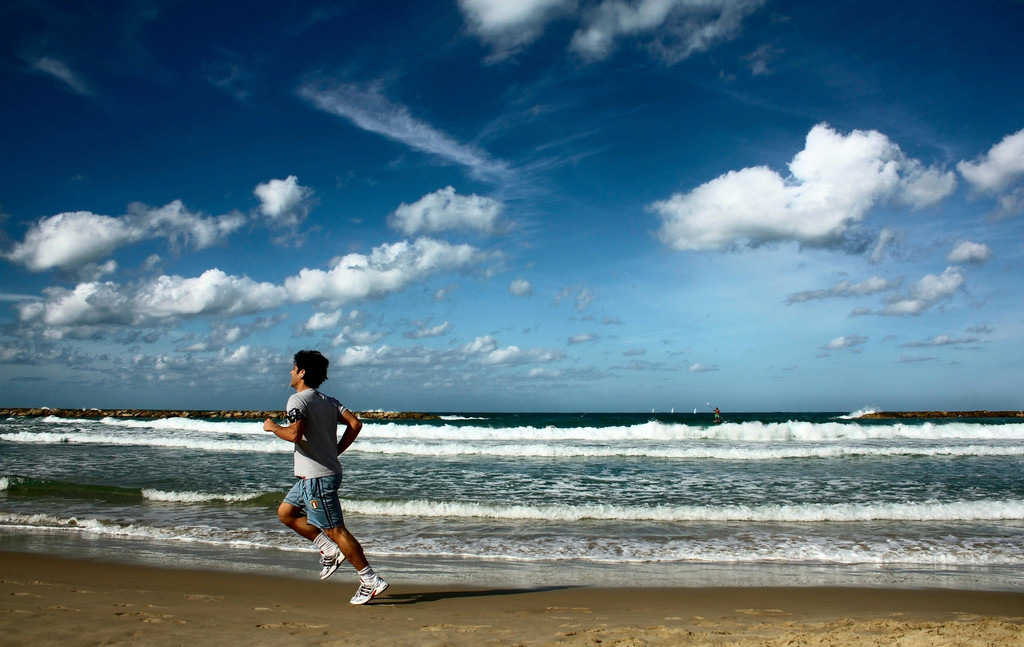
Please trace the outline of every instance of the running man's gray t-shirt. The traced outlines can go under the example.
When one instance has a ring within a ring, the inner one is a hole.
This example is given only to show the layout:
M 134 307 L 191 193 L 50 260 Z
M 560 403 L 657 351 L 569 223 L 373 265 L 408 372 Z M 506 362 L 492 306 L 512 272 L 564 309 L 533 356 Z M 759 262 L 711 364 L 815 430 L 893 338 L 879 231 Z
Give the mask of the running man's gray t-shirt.
M 305 420 L 305 430 L 302 438 L 296 445 L 294 453 L 294 473 L 297 477 L 314 478 L 343 473 L 338 456 L 338 425 L 346 409 L 338 400 L 322 394 L 315 389 L 309 388 L 291 395 L 288 400 L 286 413 L 289 421 L 293 423 L 300 419 Z

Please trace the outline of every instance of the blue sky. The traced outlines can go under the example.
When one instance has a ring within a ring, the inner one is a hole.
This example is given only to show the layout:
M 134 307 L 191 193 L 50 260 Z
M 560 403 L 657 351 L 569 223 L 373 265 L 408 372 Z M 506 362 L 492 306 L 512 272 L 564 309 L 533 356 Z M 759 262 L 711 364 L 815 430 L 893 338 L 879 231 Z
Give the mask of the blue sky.
M 707 410 L 707 402 L 732 411 L 1020 408 L 1024 329 L 1024 3 L 1012 1 L 811 3 L 764 0 L 457 0 L 391 3 L 7 2 L 1 10 L 0 133 L 5 167 L 0 179 L 0 406 L 279 409 L 287 395 L 291 355 L 300 348 L 320 348 L 332 361 L 327 390 L 355 409 L 583 411 Z

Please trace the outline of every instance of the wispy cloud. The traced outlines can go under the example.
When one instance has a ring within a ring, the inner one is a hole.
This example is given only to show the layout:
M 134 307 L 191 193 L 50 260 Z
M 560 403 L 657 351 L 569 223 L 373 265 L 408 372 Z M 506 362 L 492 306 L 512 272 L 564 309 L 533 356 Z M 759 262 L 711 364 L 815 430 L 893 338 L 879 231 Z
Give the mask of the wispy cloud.
M 89 87 L 86 84 L 65 62 L 48 56 L 42 56 L 31 62 L 31 67 L 34 71 L 49 75 L 61 81 L 70 89 L 77 94 L 85 96 L 89 96 L 93 94 Z
M 901 348 L 921 348 L 928 347 L 951 346 L 974 344 L 979 342 L 979 337 L 951 337 L 948 335 L 939 335 L 928 340 L 904 343 L 899 346 Z
M 392 101 L 383 95 L 378 88 L 348 83 L 328 84 L 311 82 L 303 85 L 296 91 L 298 95 L 319 110 L 344 118 L 359 128 L 378 134 L 416 150 L 465 167 L 476 177 L 494 181 L 507 176 L 511 170 L 506 162 L 494 159 L 486 152 L 471 144 L 463 143 L 414 116 L 406 106 Z
M 869 295 L 887 291 L 898 288 L 902 284 L 902 279 L 893 281 L 877 277 L 872 277 L 854 285 L 847 280 L 841 281 L 831 288 L 827 289 L 797 292 L 789 296 L 787 300 L 788 305 L 810 301 L 831 298 L 842 298 Z

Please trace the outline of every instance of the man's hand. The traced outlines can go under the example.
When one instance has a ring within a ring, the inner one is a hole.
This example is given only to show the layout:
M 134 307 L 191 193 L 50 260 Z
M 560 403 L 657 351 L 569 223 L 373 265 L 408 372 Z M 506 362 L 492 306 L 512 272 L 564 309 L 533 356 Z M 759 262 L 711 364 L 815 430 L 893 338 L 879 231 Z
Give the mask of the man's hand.
M 263 427 L 265 431 L 274 432 L 278 426 L 274 420 L 267 418 L 264 423 Z

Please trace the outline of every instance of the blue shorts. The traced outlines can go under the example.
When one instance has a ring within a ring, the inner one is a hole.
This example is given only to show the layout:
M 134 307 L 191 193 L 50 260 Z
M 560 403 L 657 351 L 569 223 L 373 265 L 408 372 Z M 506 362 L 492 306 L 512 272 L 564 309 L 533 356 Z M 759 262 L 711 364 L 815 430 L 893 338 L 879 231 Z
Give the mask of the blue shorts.
M 285 497 L 284 501 L 302 510 L 311 524 L 322 530 L 342 527 L 344 523 L 338 492 L 343 478 L 339 473 L 324 477 L 308 478 L 297 481 Z

